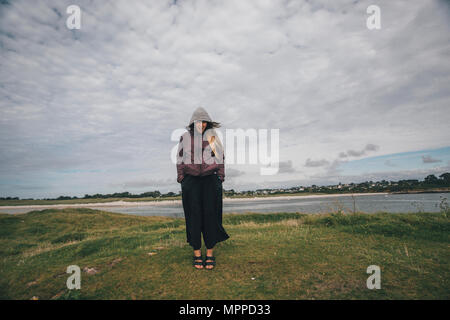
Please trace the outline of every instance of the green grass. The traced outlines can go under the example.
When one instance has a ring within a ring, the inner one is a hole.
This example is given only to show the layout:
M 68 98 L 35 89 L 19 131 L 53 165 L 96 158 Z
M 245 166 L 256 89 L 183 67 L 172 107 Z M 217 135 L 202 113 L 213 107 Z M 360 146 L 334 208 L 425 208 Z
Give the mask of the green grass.
M 217 267 L 213 270 L 195 270 L 191 263 L 192 249 L 186 242 L 184 218 L 177 218 L 133 216 L 83 208 L 51 209 L 15 215 L 0 214 L 0 299 L 29 299 L 35 296 L 41 299 L 449 299 L 450 225 L 448 215 L 442 213 L 387 214 L 348 214 L 336 213 L 313 215 L 293 213 L 259 214 L 225 214 L 223 223 L 231 238 L 216 246 Z M 67 275 L 66 268 L 70 265 L 78 265 L 82 270 L 86 267 L 95 268 L 99 272 L 91 275 L 82 271 L 81 290 L 67 290 L 66 285 Z M 370 290 L 365 286 L 368 275 L 365 271 L 369 265 L 378 265 L 381 269 L 381 290 Z

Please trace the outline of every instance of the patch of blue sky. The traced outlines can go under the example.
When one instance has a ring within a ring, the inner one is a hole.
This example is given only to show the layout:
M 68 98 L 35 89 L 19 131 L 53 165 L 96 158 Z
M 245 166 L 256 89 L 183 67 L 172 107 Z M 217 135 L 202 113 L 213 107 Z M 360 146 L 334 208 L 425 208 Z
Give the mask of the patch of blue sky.
M 341 174 L 348 175 L 363 174 L 369 172 L 402 171 L 407 170 L 423 169 L 432 168 L 438 166 L 448 166 L 450 163 L 450 147 L 445 147 L 443 148 L 417 151 L 392 154 L 367 158 L 345 162 L 340 165 Z

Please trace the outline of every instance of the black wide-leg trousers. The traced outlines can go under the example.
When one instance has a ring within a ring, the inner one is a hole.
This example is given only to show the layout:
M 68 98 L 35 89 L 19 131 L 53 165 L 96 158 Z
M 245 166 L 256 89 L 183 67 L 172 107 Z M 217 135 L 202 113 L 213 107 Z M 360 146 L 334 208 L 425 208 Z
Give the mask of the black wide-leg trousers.
M 187 242 L 192 246 L 195 251 L 201 249 L 201 236 L 203 233 L 203 239 L 207 249 L 212 249 L 216 243 L 226 240 L 229 236 L 224 229 L 222 225 L 222 211 L 223 207 L 222 192 L 222 183 L 217 174 L 213 174 L 205 176 L 200 176 L 186 175 L 181 183 L 182 193 L 182 202 L 185 216 L 186 228 Z

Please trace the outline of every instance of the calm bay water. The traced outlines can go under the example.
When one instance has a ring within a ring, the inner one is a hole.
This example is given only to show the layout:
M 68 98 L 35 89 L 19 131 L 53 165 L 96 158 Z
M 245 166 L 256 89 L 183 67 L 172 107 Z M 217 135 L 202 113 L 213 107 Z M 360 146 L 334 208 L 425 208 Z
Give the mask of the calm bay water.
M 243 200 L 235 201 L 224 201 L 223 212 L 228 213 L 260 212 L 264 213 L 277 212 L 292 212 L 315 213 L 335 211 L 341 208 L 352 211 L 355 203 L 357 212 L 361 211 L 369 213 L 373 213 L 382 211 L 387 212 L 401 213 L 412 212 L 440 212 L 439 204 L 444 197 L 450 200 L 450 193 L 431 193 L 427 194 L 406 194 L 354 196 L 354 202 L 351 196 L 328 197 L 318 198 L 308 198 L 284 199 L 280 197 L 273 199 Z M 142 215 L 160 215 L 178 217 L 184 216 L 183 209 L 181 204 L 174 204 L 170 205 L 163 205 L 156 207 L 115 208 L 114 212 L 128 213 Z
M 392 194 L 360 195 L 354 197 L 355 203 L 351 196 L 339 196 L 315 198 L 300 198 L 288 199 L 283 197 L 279 197 L 270 199 L 259 198 L 255 200 L 240 199 L 236 200 L 224 200 L 223 213 L 229 213 L 262 212 L 260 213 L 281 212 L 292 212 L 315 213 L 336 211 L 340 208 L 352 211 L 355 204 L 356 210 L 369 213 L 380 212 L 406 213 L 407 212 L 440 212 L 439 204 L 444 197 L 450 204 L 450 193 L 424 193 L 422 194 Z M 153 205 L 105 207 L 92 207 L 96 209 L 113 212 L 146 216 L 159 216 L 180 217 L 184 216 L 182 205 L 180 201 L 176 202 L 160 203 Z M 15 213 L 30 211 L 30 209 L 26 210 L 13 209 L 5 210 L 0 208 L 0 212 Z

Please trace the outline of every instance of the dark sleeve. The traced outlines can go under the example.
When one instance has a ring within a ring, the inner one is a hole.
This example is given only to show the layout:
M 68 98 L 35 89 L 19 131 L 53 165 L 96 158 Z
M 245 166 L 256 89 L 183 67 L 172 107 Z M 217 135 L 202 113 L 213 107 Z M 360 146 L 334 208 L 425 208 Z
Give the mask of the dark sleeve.
M 180 139 L 178 147 L 177 156 L 177 182 L 180 184 L 184 177 L 184 172 L 183 153 L 183 146 L 182 142 L 183 140 L 183 136 L 181 136 Z

